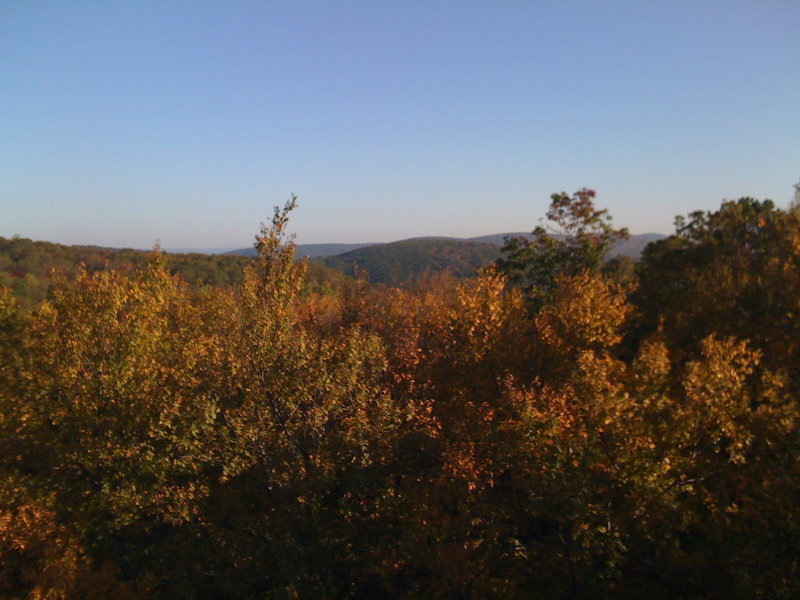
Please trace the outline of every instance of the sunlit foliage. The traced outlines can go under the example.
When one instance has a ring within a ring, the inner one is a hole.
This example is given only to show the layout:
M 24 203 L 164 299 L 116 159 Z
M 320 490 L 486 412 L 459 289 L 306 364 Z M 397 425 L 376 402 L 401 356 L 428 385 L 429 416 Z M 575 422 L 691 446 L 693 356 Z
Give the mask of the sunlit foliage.
M 430 273 L 399 289 L 365 281 L 312 279 L 285 233 L 294 198 L 256 236 L 257 256 L 245 265 L 234 285 L 197 286 L 172 273 L 165 257 L 157 252 L 133 269 L 81 268 L 49 278 L 42 303 L 0 287 L 0 599 L 515 598 L 794 598 L 800 596 L 800 482 L 798 405 L 800 223 L 797 212 L 747 198 L 678 222 L 677 234 L 649 248 L 635 272 L 610 271 L 601 260 L 610 243 L 624 232 L 610 229 L 607 212 L 594 208 L 589 190 L 555 196 L 550 214 L 566 237 L 536 240 L 511 258 L 525 281 L 509 282 L 509 262 L 462 280 Z

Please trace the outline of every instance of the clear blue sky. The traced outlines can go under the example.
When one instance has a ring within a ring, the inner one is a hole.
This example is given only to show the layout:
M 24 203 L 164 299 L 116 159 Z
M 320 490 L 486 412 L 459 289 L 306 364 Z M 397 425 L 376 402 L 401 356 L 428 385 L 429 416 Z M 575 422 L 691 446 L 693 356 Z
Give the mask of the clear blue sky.
M 300 197 L 293 224 L 300 243 L 382 241 L 425 235 L 467 236 L 532 229 L 545 213 L 551 192 L 592 187 L 617 224 L 638 232 L 671 232 L 674 215 L 696 209 L 715 209 L 722 199 L 748 195 L 788 203 L 800 174 L 800 4 L 799 0 L 470 2 L 386 1 L 350 2 L 108 2 L 0 0 L 0 233 L 60 242 L 148 248 L 159 238 L 164 247 L 242 247 L 250 244 L 261 223 L 294 192 Z

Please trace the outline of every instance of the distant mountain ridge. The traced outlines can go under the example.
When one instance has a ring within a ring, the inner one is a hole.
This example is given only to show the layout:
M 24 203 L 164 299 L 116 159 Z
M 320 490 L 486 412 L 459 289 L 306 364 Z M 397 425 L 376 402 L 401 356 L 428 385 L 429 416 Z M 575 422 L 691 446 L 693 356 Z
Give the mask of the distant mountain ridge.
M 378 246 L 391 246 L 397 244 L 414 243 L 422 241 L 438 240 L 458 242 L 470 242 L 487 244 L 501 248 L 508 237 L 531 237 L 531 232 L 511 232 L 486 235 L 469 238 L 461 238 L 441 236 L 417 237 L 385 243 L 345 243 L 311 244 L 297 244 L 296 251 L 298 257 L 323 258 L 343 255 L 350 252 L 364 248 Z M 616 244 L 609 253 L 611 257 L 621 256 L 638 257 L 648 243 L 667 237 L 666 235 L 655 233 L 644 233 L 646 234 L 631 235 L 629 239 Z M 228 251 L 224 254 L 234 254 L 254 257 L 257 253 L 253 247 Z
M 379 243 L 321 243 L 317 244 L 299 244 L 296 248 L 297 257 L 319 258 L 338 255 L 365 247 L 381 244 Z M 232 254 L 248 256 L 256 256 L 258 251 L 253 247 L 248 248 L 238 249 L 228 251 L 224 254 Z
M 477 269 L 494 261 L 500 256 L 499 246 L 466 240 L 438 238 L 423 238 L 362 247 L 339 255 L 311 259 L 323 263 L 326 267 L 338 270 L 349 276 L 364 275 L 367 280 L 376 283 L 396 284 L 416 278 L 426 272 L 437 272 L 448 271 L 453 275 L 460 278 L 472 276 Z
M 393 284 L 411 280 L 426 272 L 448 271 L 456 277 L 470 277 L 478 269 L 494 262 L 501 256 L 501 248 L 508 237 L 529 237 L 530 234 L 509 233 L 492 235 L 469 239 L 445 238 L 415 238 L 391 243 L 367 245 L 341 254 L 311 259 L 350 276 L 363 275 L 371 282 Z M 659 234 L 635 235 L 615 245 L 609 253 L 610 258 L 621 257 L 638 258 L 648 243 L 666 237 Z

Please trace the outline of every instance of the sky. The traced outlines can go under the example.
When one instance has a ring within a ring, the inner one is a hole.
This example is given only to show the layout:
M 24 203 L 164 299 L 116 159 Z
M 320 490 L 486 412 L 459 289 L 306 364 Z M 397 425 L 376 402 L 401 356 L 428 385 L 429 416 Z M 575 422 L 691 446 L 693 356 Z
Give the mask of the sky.
M 597 204 L 634 233 L 673 231 L 673 217 L 694 210 L 716 210 L 722 200 L 750 196 L 787 206 L 800 175 L 800 8 L 798 0 L 485 1 L 198 2 L 0 0 L 0 236 L 117 247 L 214 248 L 247 247 L 275 206 L 299 196 L 291 224 L 299 243 L 378 242 L 430 235 L 465 237 L 533 229 L 545 214 L 551 193 L 595 188 Z

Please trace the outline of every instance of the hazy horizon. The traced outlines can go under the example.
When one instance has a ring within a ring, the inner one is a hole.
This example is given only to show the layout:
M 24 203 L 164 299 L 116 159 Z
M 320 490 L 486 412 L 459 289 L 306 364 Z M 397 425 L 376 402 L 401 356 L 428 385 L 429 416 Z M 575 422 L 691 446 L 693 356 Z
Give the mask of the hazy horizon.
M 631 1 L 611 5 L 564 2 L 501 4 L 489 2 L 400 3 L 152 3 L 6 3 L 0 30 L 0 234 L 68 244 L 150 248 L 158 239 L 164 248 L 246 248 L 274 207 L 296 193 L 299 201 L 290 226 L 300 244 L 385 242 L 421 236 L 469 237 L 533 229 L 546 212 L 551 192 L 597 189 L 597 204 L 634 233 L 670 233 L 675 215 L 717 208 L 722 200 L 750 196 L 787 205 L 800 175 L 800 36 L 800 4 L 789 0 L 661 3 Z
M 176 247 L 164 246 L 159 239 L 149 246 L 109 246 L 97 244 L 81 243 L 68 243 L 51 240 L 37 239 L 18 234 L 13 234 L 9 236 L 0 236 L 8 239 L 12 239 L 17 237 L 30 239 L 35 242 L 48 242 L 71 246 L 105 247 L 111 249 L 126 249 L 146 251 L 152 250 L 157 246 L 163 251 L 169 253 L 190 253 L 195 252 L 211 254 L 219 254 L 251 248 L 253 244 L 242 244 L 238 246 L 225 246 L 219 247 L 198 245 L 194 246 Z M 347 242 L 299 242 L 294 235 L 293 241 L 299 246 L 322 246 L 377 245 L 398 242 L 410 241 L 418 239 L 448 239 L 470 241 L 480 238 L 508 234 L 514 235 L 532 233 L 524 231 L 514 232 L 496 232 L 489 234 L 467 237 L 429 235 L 431 236 L 413 236 L 406 238 L 383 240 L 366 240 Z M 667 236 L 671 232 L 629 232 L 631 236 L 663 235 Z

